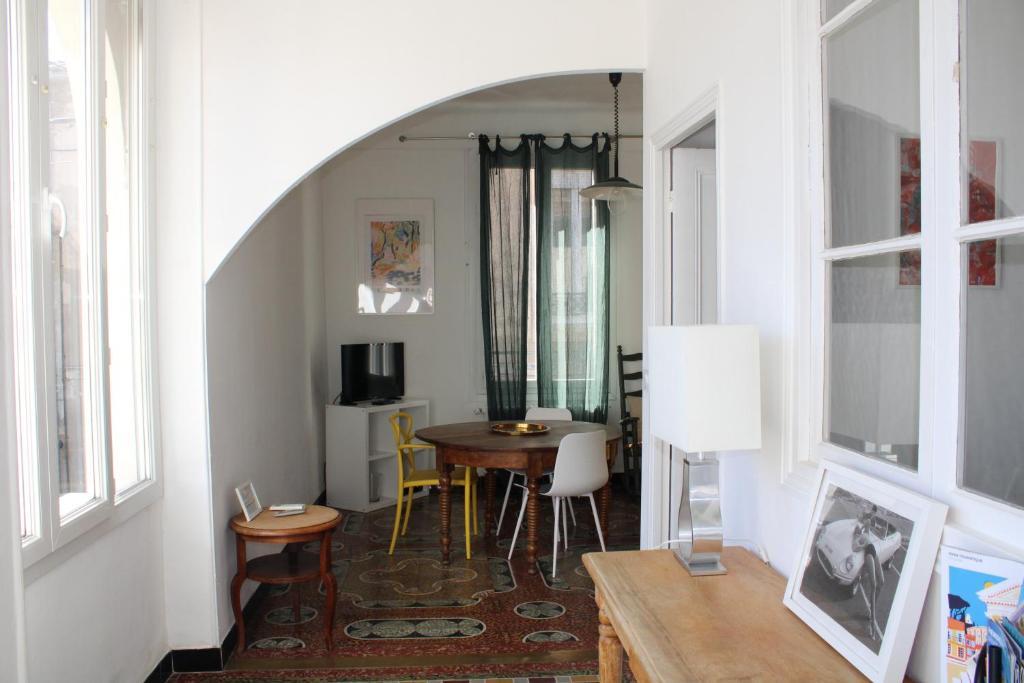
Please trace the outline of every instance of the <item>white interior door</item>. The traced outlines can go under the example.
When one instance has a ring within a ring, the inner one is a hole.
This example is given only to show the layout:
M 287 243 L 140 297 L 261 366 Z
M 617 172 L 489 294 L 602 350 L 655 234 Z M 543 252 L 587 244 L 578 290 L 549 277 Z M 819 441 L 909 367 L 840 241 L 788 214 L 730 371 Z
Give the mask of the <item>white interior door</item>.
M 672 325 L 710 324 L 718 321 L 718 251 L 716 154 L 714 149 L 674 148 L 671 155 L 671 184 L 670 203 L 672 234 Z M 670 538 L 675 539 L 678 531 L 677 516 L 680 501 L 682 469 L 684 454 L 677 449 L 672 449 L 670 472 L 670 504 L 667 512 Z

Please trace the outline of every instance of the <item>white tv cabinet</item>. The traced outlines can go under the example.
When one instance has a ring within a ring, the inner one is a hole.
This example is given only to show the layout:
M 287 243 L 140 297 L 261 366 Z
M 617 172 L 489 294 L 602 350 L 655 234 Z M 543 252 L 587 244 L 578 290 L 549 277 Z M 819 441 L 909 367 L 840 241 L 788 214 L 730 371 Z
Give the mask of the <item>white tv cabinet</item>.
M 422 399 L 407 399 L 386 405 L 359 404 L 348 406 L 326 405 L 326 503 L 331 506 L 358 512 L 367 512 L 393 505 L 396 501 L 398 466 L 393 434 L 389 419 L 397 410 L 411 414 L 416 429 L 430 425 L 429 401 Z M 416 456 L 418 469 L 429 469 L 434 467 L 433 451 L 419 451 Z M 380 501 L 370 502 L 371 472 L 380 478 Z M 423 489 L 417 496 L 427 494 Z

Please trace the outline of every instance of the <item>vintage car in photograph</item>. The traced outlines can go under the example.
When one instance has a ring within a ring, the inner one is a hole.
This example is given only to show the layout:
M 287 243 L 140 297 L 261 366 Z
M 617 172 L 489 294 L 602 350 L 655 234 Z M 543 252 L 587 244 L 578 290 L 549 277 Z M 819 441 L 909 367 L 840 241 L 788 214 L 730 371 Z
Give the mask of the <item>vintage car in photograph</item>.
M 895 553 L 902 545 L 902 534 L 891 524 L 878 516 L 872 516 L 867 519 L 842 519 L 821 525 L 814 541 L 814 551 L 817 561 L 828 577 L 840 584 L 854 589 L 864 567 L 868 552 L 874 553 L 880 566 L 890 566 Z

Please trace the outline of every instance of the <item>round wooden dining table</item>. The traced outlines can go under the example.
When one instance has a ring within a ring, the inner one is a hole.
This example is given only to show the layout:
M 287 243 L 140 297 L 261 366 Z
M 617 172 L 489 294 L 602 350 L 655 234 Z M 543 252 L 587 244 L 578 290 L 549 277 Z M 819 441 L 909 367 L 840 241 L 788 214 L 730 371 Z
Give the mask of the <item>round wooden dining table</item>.
M 441 542 L 443 563 L 449 565 L 451 540 L 451 472 L 456 465 L 486 468 L 485 486 L 486 498 L 484 527 L 486 538 L 494 536 L 495 476 L 497 469 L 519 469 L 526 472 L 528 496 L 527 513 L 527 560 L 530 574 L 535 574 L 540 516 L 539 482 L 545 471 L 550 471 L 554 466 L 560 442 L 565 435 L 602 430 L 606 432 L 606 456 L 610 472 L 616 458 L 621 432 L 618 427 L 596 423 L 540 420 L 551 429 L 545 433 L 525 435 L 507 435 L 494 432 L 490 427 L 497 422 L 472 422 L 425 427 L 414 432 L 417 438 L 435 446 L 440 486 Z M 599 492 L 599 516 L 604 538 L 608 537 L 607 517 L 610 503 L 610 482 Z

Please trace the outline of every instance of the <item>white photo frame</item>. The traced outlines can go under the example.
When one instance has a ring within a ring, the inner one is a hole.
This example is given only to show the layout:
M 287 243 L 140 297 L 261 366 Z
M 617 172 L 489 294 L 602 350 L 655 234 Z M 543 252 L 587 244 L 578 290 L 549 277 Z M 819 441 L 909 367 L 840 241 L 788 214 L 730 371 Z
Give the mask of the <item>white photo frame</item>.
M 235 489 L 243 513 L 247 521 L 252 521 L 255 517 L 259 515 L 262 509 L 253 485 L 251 481 L 247 481 Z
M 431 314 L 434 310 L 434 205 L 432 199 L 358 199 L 356 203 L 356 239 L 358 280 L 356 294 L 358 313 L 366 315 L 390 315 Z
M 810 516 L 784 598 L 784 604 L 873 682 L 897 683 L 903 680 L 935 562 L 947 510 L 943 504 L 833 462 L 825 460 L 820 467 Z

